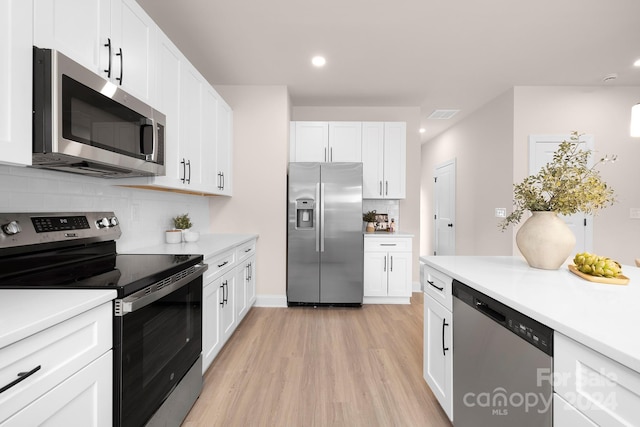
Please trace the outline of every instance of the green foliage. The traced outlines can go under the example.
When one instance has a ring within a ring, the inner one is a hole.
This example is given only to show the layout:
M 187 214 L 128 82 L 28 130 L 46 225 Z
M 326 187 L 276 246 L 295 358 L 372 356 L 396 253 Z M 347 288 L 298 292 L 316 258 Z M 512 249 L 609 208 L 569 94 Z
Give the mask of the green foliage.
M 179 215 L 173 218 L 174 226 L 174 228 L 179 229 L 187 229 L 191 228 L 193 224 L 192 223 L 189 217 L 189 213 L 186 213 L 182 215 Z
M 615 195 L 613 190 L 603 181 L 595 168 L 598 164 L 616 160 L 616 156 L 601 158 L 593 167 L 588 167 L 588 160 L 592 150 L 579 150 L 580 135 L 575 130 L 571 135 L 570 141 L 563 141 L 553 156 L 552 161 L 546 164 L 537 174 L 528 176 L 520 183 L 514 185 L 514 211 L 502 221 L 500 226 L 503 231 L 510 225 L 516 224 L 520 221 L 525 210 L 534 211 L 551 211 L 564 215 L 569 215 L 581 212 L 588 214 L 595 214 L 599 210 L 611 205 L 615 202 Z
M 369 222 L 375 222 L 376 220 L 376 212 L 374 209 L 373 211 L 369 211 L 363 214 L 363 221 L 368 223 Z

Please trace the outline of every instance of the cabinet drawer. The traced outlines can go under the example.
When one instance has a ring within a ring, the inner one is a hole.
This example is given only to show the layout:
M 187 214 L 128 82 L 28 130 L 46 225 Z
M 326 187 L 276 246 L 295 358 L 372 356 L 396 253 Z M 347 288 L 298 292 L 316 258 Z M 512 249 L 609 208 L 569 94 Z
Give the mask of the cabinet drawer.
M 113 314 L 112 303 L 108 302 L 88 311 L 8 346 L 1 351 L 0 380 L 0 387 L 4 387 L 17 379 L 19 373 L 35 371 L 34 373 L 12 387 L 0 394 L 0 423 L 12 415 L 112 348 L 112 328 Z
M 205 274 L 203 278 L 203 283 L 205 286 L 221 274 L 231 268 L 235 265 L 236 255 L 236 250 L 232 250 L 213 257 L 205 260 L 209 267 Z
M 597 424 L 604 426 L 640 426 L 640 374 L 585 346 L 557 332 L 554 335 L 554 391 L 564 398 L 568 403 Z
M 452 278 L 445 274 L 426 265 L 423 265 L 423 281 L 422 285 L 425 293 L 433 298 L 449 310 L 452 311 Z
M 236 248 L 236 258 L 239 262 L 254 254 L 256 249 L 256 240 L 252 240 L 249 242 L 247 242 L 241 245 Z
M 364 251 L 371 252 L 391 252 L 395 251 L 400 252 L 405 252 L 412 251 L 412 238 L 379 238 L 365 237 L 364 242 Z
M 556 393 L 553 393 L 553 427 L 599 427 L 583 414 L 579 412 L 576 408 L 572 406 Z

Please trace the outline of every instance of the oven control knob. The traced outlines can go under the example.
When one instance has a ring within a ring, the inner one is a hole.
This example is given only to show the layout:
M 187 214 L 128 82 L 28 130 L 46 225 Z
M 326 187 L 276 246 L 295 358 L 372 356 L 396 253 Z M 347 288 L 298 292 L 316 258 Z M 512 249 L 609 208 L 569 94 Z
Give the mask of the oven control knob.
M 20 226 L 16 221 L 12 221 L 2 226 L 2 229 L 6 235 L 14 235 L 22 231 Z
M 108 218 L 105 217 L 97 221 L 98 228 L 103 228 L 108 227 L 110 223 L 108 219 Z
M 110 226 L 116 226 L 118 225 L 118 221 L 117 216 L 116 218 L 115 216 L 110 218 Z

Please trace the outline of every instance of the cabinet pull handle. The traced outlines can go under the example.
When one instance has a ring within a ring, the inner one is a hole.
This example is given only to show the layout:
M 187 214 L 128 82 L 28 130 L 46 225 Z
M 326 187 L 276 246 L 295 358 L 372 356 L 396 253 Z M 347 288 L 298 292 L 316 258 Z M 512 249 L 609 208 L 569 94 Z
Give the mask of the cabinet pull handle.
M 218 183 L 217 188 L 220 189 L 221 189 L 221 174 L 219 171 L 217 174 Z
M 226 261 L 221 264 L 217 265 L 219 269 L 221 267 L 222 267 L 227 264 L 228 264 L 228 261 Z
M 385 195 L 388 195 L 388 181 L 385 181 Z
M 386 272 L 387 270 L 387 256 L 385 256 L 384 259 L 384 270 L 382 270 Z
M 379 195 L 382 196 L 382 181 L 379 181 Z
M 251 248 L 249 248 L 244 251 L 246 253 L 251 251 Z
M 2 393 L 7 390 L 18 384 L 32 375 L 41 369 L 41 365 L 39 365 L 27 372 L 20 372 L 17 374 L 18 378 L 6 385 L 1 388 L 0 389 L 0 393 Z
M 393 272 L 393 257 L 391 254 L 390 259 L 390 271 Z
M 440 291 L 443 291 L 444 289 L 444 287 L 439 287 L 435 285 L 433 281 L 431 281 L 427 280 L 427 283 L 433 287 Z
M 190 184 L 191 174 L 191 163 L 189 159 L 186 164 L 188 167 L 188 179 L 187 177 L 186 182 Z
M 222 182 L 222 188 L 220 189 L 224 190 L 225 184 L 225 179 L 224 172 L 221 172 Z
M 182 166 L 183 170 L 182 177 L 180 180 L 184 183 L 186 182 L 186 162 L 184 157 L 180 163 Z
M 115 55 L 120 57 L 121 66 L 120 67 L 120 77 L 118 78 L 115 79 L 118 80 L 120 85 L 122 85 L 123 79 L 123 55 L 122 48 L 119 48 L 119 52 Z
M 445 347 L 445 327 L 450 325 L 447 322 L 446 324 L 446 319 L 443 318 L 442 331 L 442 340 L 443 356 L 446 356 L 446 351 L 450 349 L 447 347 Z
M 228 301 L 228 282 L 226 279 L 223 284 L 224 284 L 224 290 L 227 292 L 223 292 L 223 301 L 226 305 Z
M 107 73 L 107 77 L 109 78 L 111 77 L 112 63 L 112 49 L 111 40 L 112 39 L 108 38 L 108 42 L 103 46 L 108 47 L 108 69 L 103 71 Z
M 220 302 L 220 306 L 224 307 L 224 284 L 221 284 L 220 287 L 221 288 L 223 293 L 223 297 L 221 301 Z
M 333 149 L 331 146 L 330 151 L 330 161 L 333 162 Z
M 251 281 L 252 278 L 252 270 L 253 270 L 252 266 L 252 262 L 250 263 L 249 264 L 249 277 Z
M 379 245 L 382 246 L 395 246 L 398 244 L 392 243 L 394 244 L 388 243 L 383 243 Z
M 327 150 L 328 149 L 324 148 L 324 161 L 327 162 Z

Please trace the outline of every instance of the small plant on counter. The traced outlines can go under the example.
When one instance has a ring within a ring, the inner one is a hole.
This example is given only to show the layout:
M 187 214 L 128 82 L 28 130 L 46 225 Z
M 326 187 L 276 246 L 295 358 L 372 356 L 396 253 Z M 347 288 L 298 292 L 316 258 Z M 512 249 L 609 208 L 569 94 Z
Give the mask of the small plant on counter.
M 363 221 L 368 223 L 377 221 L 376 220 L 376 212 L 374 209 L 373 211 L 369 211 L 363 214 Z
M 175 229 L 182 229 L 180 230 L 190 229 L 193 225 L 189 217 L 189 213 L 184 213 L 186 214 L 179 215 L 173 218 L 173 221 Z

